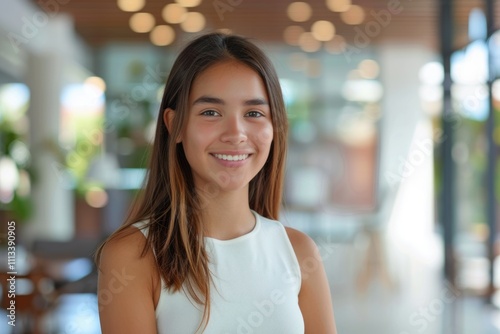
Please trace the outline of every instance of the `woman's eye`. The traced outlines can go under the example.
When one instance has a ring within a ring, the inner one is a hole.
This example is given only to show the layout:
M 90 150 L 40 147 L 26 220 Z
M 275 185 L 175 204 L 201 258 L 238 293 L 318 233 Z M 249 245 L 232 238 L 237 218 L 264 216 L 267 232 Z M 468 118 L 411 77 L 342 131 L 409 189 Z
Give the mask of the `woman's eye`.
M 251 111 L 247 113 L 247 116 L 250 117 L 262 117 L 264 116 L 261 112 L 257 111 Z
M 201 115 L 208 116 L 217 116 L 220 114 L 217 111 L 213 110 L 207 110 L 203 112 L 202 111 Z

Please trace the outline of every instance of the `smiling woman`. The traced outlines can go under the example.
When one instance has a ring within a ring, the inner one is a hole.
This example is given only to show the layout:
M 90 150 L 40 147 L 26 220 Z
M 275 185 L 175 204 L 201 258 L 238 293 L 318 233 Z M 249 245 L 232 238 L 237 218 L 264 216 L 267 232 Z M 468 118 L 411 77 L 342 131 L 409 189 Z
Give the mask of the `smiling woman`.
M 213 65 L 198 76 L 192 85 L 189 101 L 189 114 L 186 128 L 178 141 L 183 143 L 184 152 L 192 170 L 195 186 L 201 189 L 213 184 L 217 185 L 220 190 L 233 190 L 247 188 L 253 178 L 263 167 L 268 157 L 273 137 L 273 127 L 266 89 L 263 81 L 257 73 L 246 65 L 234 60 L 227 60 Z M 167 128 L 176 112 L 168 108 L 164 117 Z M 227 175 L 222 181 L 220 175 Z
M 165 87 L 145 188 L 124 225 L 112 235 L 98 250 L 96 258 L 99 268 L 99 309 L 103 333 L 290 333 L 336 333 L 329 287 L 318 250 L 312 239 L 297 230 L 286 228 L 277 220 L 281 205 L 287 134 L 287 118 L 279 82 L 273 66 L 261 50 L 244 38 L 220 34 L 208 34 L 195 39 L 181 52 L 173 66 Z M 130 278 L 126 281 L 119 280 L 122 275 Z

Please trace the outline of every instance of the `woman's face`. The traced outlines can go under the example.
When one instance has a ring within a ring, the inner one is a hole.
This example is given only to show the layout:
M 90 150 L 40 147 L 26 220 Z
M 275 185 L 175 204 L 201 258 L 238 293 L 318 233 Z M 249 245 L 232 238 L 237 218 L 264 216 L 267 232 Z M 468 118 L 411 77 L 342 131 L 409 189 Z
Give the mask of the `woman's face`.
M 237 61 L 232 60 L 215 64 L 199 74 L 193 83 L 190 91 L 187 124 L 181 138 L 186 157 L 192 169 L 195 185 L 198 189 L 212 193 L 222 191 L 234 191 L 247 187 L 249 183 L 262 168 L 268 157 L 273 136 L 273 128 L 268 96 L 263 81 L 257 73 L 247 66 Z

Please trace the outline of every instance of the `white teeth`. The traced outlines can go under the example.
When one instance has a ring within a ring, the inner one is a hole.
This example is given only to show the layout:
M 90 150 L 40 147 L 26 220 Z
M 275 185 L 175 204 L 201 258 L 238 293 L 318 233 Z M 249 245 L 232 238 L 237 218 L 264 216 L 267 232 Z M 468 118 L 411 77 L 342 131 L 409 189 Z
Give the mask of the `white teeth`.
M 248 154 L 236 155 L 230 155 L 218 154 L 214 154 L 215 157 L 222 160 L 231 161 L 238 161 L 245 160 L 249 156 Z

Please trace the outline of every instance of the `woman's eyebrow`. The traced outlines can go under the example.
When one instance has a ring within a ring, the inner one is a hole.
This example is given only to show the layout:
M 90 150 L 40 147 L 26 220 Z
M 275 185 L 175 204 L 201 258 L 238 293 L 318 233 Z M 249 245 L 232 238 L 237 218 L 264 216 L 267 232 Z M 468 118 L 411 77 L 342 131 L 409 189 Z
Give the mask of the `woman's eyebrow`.
M 246 100 L 244 103 L 244 105 L 248 106 L 263 105 L 268 105 L 268 103 L 265 99 L 261 98 L 253 98 L 255 99 Z
M 226 104 L 224 100 L 223 99 L 211 96 L 203 95 L 195 100 L 193 103 L 193 106 L 199 104 L 205 104 L 203 103 L 212 104 L 217 104 L 224 105 Z M 245 100 L 242 105 L 249 106 L 264 105 L 268 105 L 268 102 L 263 98 L 252 98 L 254 99 Z
M 193 105 L 206 103 L 215 104 L 219 104 L 224 105 L 225 103 L 222 99 L 215 97 L 209 96 L 205 96 L 205 95 L 196 99 L 193 103 Z

